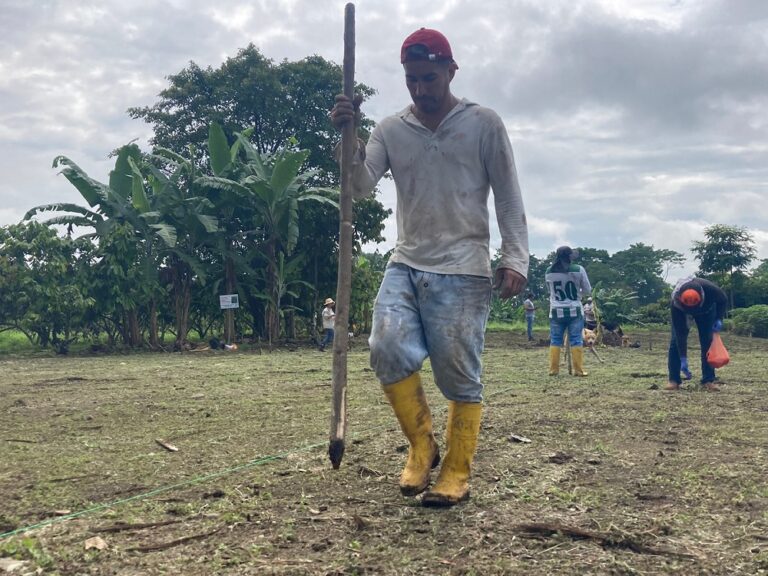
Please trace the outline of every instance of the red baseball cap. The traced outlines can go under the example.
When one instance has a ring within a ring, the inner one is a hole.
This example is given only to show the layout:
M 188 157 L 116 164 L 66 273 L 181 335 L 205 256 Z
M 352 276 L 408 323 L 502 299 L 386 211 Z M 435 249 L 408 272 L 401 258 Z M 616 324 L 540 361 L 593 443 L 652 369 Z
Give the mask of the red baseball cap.
M 453 57 L 450 45 L 446 37 L 437 30 L 424 28 L 421 28 L 407 37 L 403 43 L 401 49 L 401 63 L 405 63 L 408 56 L 411 59 L 434 61 L 452 61 Z M 425 47 L 424 55 L 407 54 L 408 49 L 416 45 Z

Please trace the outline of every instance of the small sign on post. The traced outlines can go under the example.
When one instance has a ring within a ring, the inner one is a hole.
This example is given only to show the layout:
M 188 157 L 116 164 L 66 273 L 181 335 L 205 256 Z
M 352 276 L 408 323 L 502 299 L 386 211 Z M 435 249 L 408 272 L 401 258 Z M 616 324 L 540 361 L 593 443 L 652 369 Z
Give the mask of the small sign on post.
M 220 309 L 224 310 L 229 309 L 235 309 L 239 308 L 239 299 L 238 294 L 231 294 L 227 295 L 219 295 L 220 303 Z

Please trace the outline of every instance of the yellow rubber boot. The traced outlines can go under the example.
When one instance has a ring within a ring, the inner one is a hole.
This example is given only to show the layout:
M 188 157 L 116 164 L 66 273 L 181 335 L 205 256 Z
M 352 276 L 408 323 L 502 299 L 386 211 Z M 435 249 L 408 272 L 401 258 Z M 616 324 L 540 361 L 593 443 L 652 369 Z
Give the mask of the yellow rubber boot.
M 555 346 L 550 346 L 549 351 L 549 375 L 554 376 L 559 374 L 560 355 L 561 351 L 561 347 Z
M 401 428 L 408 440 L 410 445 L 407 462 L 402 472 L 399 484 L 402 495 L 412 496 L 423 492 L 429 485 L 431 469 L 440 463 L 439 449 L 433 433 L 432 416 L 421 383 L 420 374 L 416 372 L 405 379 L 382 387 L 396 415 Z
M 423 496 L 422 504 L 426 507 L 445 507 L 452 506 L 469 498 L 469 480 L 472 462 L 475 454 L 480 426 L 482 410 L 482 403 L 468 403 L 452 401 L 449 406 L 447 429 L 446 433 L 447 453 L 443 461 L 438 479 L 434 486 Z
M 571 350 L 573 361 L 573 374 L 576 376 L 587 376 L 588 374 L 584 369 L 583 360 L 584 362 L 583 352 L 584 350 L 582 346 L 572 346 Z

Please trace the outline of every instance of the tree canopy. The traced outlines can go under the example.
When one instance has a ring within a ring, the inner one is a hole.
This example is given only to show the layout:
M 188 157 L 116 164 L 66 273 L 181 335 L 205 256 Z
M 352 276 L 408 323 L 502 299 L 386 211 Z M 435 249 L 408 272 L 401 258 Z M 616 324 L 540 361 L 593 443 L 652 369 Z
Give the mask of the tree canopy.
M 731 309 L 735 306 L 735 292 L 740 289 L 744 282 L 744 271 L 754 259 L 756 254 L 753 237 L 745 227 L 716 224 L 706 228 L 704 234 L 706 239 L 702 241 L 695 241 L 691 249 L 694 254 L 694 258 L 699 261 L 699 273 L 705 276 L 710 276 L 728 291 Z
M 233 143 L 237 132 L 249 130 L 249 139 L 260 154 L 275 154 L 290 141 L 309 151 L 302 169 L 309 172 L 308 184 L 315 186 L 339 186 L 339 171 L 333 152 L 341 137 L 332 127 L 328 113 L 342 87 L 342 67 L 317 56 L 311 56 L 296 62 L 284 61 L 276 63 L 262 55 L 258 48 L 250 44 L 217 68 L 202 68 L 193 62 L 180 72 L 168 77 L 169 86 L 159 94 L 159 100 L 151 106 L 129 108 L 129 114 L 152 125 L 154 134 L 151 143 L 184 156 L 190 155 L 193 162 L 203 166 L 207 154 L 208 126 L 213 123 L 221 125 L 228 143 Z M 305 206 L 299 215 L 301 233 L 296 250 L 304 256 L 304 274 L 321 293 L 330 294 L 335 290 L 338 240 L 338 210 L 323 204 L 317 203 Z M 383 241 L 384 221 L 390 213 L 375 197 L 355 202 L 355 240 L 358 248 L 364 244 Z M 358 83 L 354 90 L 367 98 L 375 94 L 375 89 Z M 374 122 L 362 115 L 360 129 L 364 134 L 372 128 Z
M 691 250 L 694 254 L 694 258 L 699 261 L 699 271 L 704 274 L 713 274 L 730 275 L 736 271 L 743 271 L 755 258 L 754 239 L 745 227 L 716 224 L 705 229 L 704 233 L 706 240 L 694 242 Z
M 335 200 L 339 177 L 333 151 L 340 139 L 327 114 L 342 83 L 342 68 L 317 56 L 275 64 L 251 44 L 216 68 L 202 68 L 194 63 L 168 78 L 169 84 L 154 105 L 128 109 L 131 116 L 151 124 L 154 132 L 151 154 L 130 143 L 115 150 L 115 165 L 106 184 L 93 179 L 68 158 L 59 156 L 53 162 L 80 193 L 88 206 L 60 203 L 30 209 L 25 219 L 46 211 L 58 212 L 47 223 L 85 228 L 82 238 L 58 237 L 55 230 L 33 221 L 0 229 L 0 329 L 19 329 L 35 342 L 65 350 L 73 338 L 107 334 L 111 343 L 120 335 L 127 346 L 140 345 L 148 334 L 151 346 L 159 345 L 159 333 L 170 329 L 181 343 L 193 326 L 201 337 L 223 327 L 228 339 L 250 327 L 254 336 L 293 336 L 302 320 L 311 334 L 319 299 L 335 295 L 338 248 L 338 211 Z M 581 247 L 578 263 L 586 268 L 592 283 L 608 293 L 631 295 L 628 306 L 657 306 L 668 294 L 667 273 L 685 260 L 681 253 L 638 243 L 612 254 L 600 248 Z M 768 274 L 765 262 L 750 276 L 744 272 L 755 256 L 752 237 L 745 228 L 717 225 L 705 229 L 706 240 L 694 244 L 693 250 L 702 274 L 715 276 L 740 296 L 739 304 L 764 303 Z M 383 222 L 389 213 L 376 198 L 355 202 L 355 253 L 351 320 L 364 329 L 369 327 L 372 304 L 389 255 L 362 254 L 362 245 L 382 241 Z M 553 252 L 542 259 L 531 254 L 528 289 L 540 300 L 548 297 L 543 275 L 555 256 Z M 242 295 L 239 326 L 223 324 L 216 297 L 223 292 Z M 491 315 L 497 319 L 514 318 L 519 301 L 494 301 Z M 367 97 L 376 92 L 361 83 L 355 90 Z M 360 131 L 368 132 L 374 123 L 363 116 Z
M 143 120 L 153 126 L 152 145 L 184 154 L 190 145 L 194 147 L 199 160 L 205 156 L 209 124 L 214 123 L 221 125 L 229 141 L 233 141 L 235 132 L 252 129 L 251 141 L 261 154 L 275 154 L 293 137 L 309 154 L 305 168 L 318 170 L 315 185 L 338 185 L 338 170 L 332 151 L 341 138 L 329 122 L 328 113 L 342 87 L 342 67 L 319 56 L 311 56 L 297 62 L 283 61 L 277 64 L 264 56 L 252 43 L 216 68 L 202 68 L 193 62 L 185 69 L 168 77 L 169 87 L 160 92 L 158 102 L 150 106 L 129 108 L 130 117 Z M 375 89 L 358 83 L 355 91 L 367 97 L 375 95 Z M 367 131 L 374 124 L 363 116 L 360 127 Z

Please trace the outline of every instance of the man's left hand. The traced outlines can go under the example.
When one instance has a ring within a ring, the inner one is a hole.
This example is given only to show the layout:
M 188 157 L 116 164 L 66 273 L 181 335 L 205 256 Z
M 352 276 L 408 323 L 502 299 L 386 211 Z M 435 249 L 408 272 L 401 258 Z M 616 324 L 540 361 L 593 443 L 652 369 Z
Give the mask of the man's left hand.
M 521 293 L 527 284 L 526 278 L 521 274 L 511 269 L 503 268 L 498 268 L 495 273 L 494 288 L 499 290 L 499 298 L 506 299 L 515 296 Z

